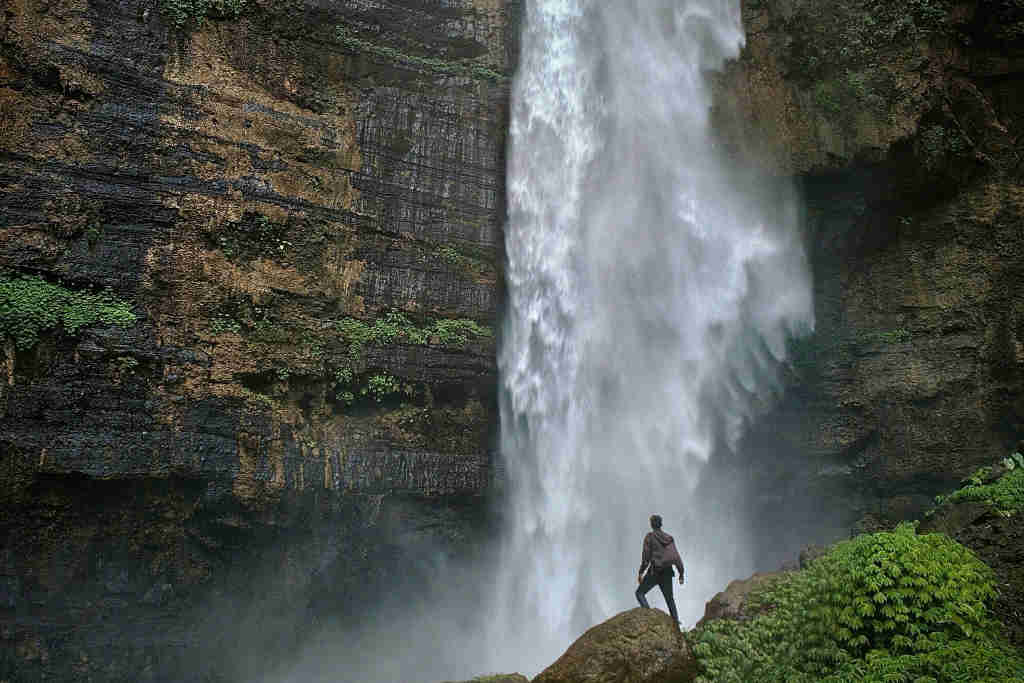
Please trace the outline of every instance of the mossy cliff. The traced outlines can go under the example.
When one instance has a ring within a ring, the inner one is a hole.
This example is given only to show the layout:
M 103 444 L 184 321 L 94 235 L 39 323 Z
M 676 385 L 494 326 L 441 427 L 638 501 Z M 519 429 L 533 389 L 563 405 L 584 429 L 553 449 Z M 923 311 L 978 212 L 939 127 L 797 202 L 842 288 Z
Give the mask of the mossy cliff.
M 378 578 L 367 549 L 390 537 L 405 581 L 416 582 L 425 546 L 452 554 L 486 524 L 483 502 L 493 479 L 492 444 L 496 426 L 495 328 L 499 295 L 507 85 L 517 4 L 491 0 L 386 3 L 163 0 L 23 0 L 8 5 L 0 19 L 0 314 L 0 680 L 246 680 L 293 648 L 318 611 L 360 613 Z
M 420 548 L 471 547 L 494 476 L 496 318 L 500 296 L 507 80 L 514 62 L 519 3 L 512 0 L 365 2 L 353 0 L 14 0 L 0 17 L 0 298 L 4 319 L 0 389 L 0 679 L 57 680 L 246 680 L 293 648 L 319 610 L 357 613 L 378 579 L 369 552 L 382 536 L 415 582 Z M 735 463 L 754 475 L 749 514 L 760 523 L 759 556 L 786 555 L 827 522 L 835 530 L 884 527 L 922 512 L 936 495 L 1024 439 L 1024 184 L 1019 143 L 1024 111 L 1024 10 L 1019 2 L 924 0 L 747 0 L 743 8 L 749 44 L 717 82 L 713 119 L 724 147 L 741 168 L 797 180 L 814 272 L 817 327 L 813 338 L 797 340 L 783 403 L 754 423 Z M 794 518 L 794 500 L 810 504 Z
M 748 40 L 742 55 L 718 81 L 714 118 L 722 143 L 740 166 L 795 179 L 800 193 L 813 274 L 817 329 L 812 337 L 794 341 L 792 370 L 782 404 L 756 422 L 739 450 L 757 478 L 750 518 L 761 521 L 761 550 L 779 562 L 826 521 L 838 535 L 855 526 L 868 531 L 921 515 L 933 497 L 997 456 L 1013 450 L 1024 434 L 1024 305 L 1017 293 L 1024 284 L 1024 179 L 1019 139 L 1024 131 L 1024 7 L 1018 2 L 948 2 L 944 0 L 749 0 L 743 8 Z M 809 501 L 794 517 L 791 500 Z

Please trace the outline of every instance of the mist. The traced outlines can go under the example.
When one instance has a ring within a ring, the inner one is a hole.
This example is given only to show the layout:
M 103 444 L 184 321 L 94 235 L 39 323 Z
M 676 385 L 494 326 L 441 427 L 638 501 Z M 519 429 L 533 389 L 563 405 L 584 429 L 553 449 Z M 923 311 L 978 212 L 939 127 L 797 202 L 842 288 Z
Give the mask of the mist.
M 536 0 L 526 3 L 519 69 L 513 83 L 508 175 L 507 311 L 499 353 L 501 426 L 500 457 L 508 473 L 506 499 L 491 536 L 471 560 L 452 565 L 444 556 L 417 588 L 396 582 L 387 601 L 370 608 L 367 619 L 324 624 L 286 681 L 438 681 L 506 670 L 536 675 L 588 627 L 636 604 L 633 595 L 649 514 L 661 514 L 686 563 L 686 585 L 675 590 L 683 626 L 693 626 L 711 595 L 754 570 L 757 561 L 746 500 L 749 480 L 728 465 L 747 425 L 777 399 L 788 340 L 814 329 L 810 276 L 794 193 L 784 182 L 762 183 L 746 169 L 730 168 L 710 132 L 708 74 L 738 55 L 744 41 L 739 0 Z

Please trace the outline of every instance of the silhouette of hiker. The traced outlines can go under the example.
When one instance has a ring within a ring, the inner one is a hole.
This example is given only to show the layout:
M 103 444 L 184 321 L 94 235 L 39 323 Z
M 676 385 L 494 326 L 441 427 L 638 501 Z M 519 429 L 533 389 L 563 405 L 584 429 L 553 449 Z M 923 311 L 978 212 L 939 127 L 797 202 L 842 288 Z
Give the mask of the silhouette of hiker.
M 662 518 L 658 515 L 653 515 L 649 518 L 652 529 L 644 538 L 642 560 L 638 576 L 639 586 L 635 593 L 641 607 L 650 608 L 645 596 L 655 585 L 659 586 L 667 604 L 672 620 L 678 625 L 678 615 L 673 596 L 672 579 L 674 575 L 672 565 L 678 567 L 680 584 L 684 584 L 684 566 L 671 535 L 661 530 Z

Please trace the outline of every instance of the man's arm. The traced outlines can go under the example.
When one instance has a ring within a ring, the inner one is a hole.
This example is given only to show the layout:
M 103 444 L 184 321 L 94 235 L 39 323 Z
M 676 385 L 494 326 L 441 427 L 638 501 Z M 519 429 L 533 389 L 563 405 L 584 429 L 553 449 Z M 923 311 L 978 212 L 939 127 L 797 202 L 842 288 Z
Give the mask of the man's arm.
M 675 561 L 674 563 L 678 569 L 679 577 L 679 583 L 682 584 L 684 583 L 684 565 L 682 560 L 678 553 L 676 553 Z
M 650 533 L 648 533 L 644 538 L 642 554 L 642 559 L 638 575 L 638 581 L 642 581 L 642 578 L 651 560 Z

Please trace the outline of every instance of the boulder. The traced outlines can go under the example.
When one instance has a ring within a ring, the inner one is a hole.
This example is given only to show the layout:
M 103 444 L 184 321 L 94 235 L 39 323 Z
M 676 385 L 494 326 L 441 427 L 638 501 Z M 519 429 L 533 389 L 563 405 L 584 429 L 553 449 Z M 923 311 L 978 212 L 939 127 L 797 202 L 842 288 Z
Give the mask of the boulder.
M 765 581 L 780 575 L 784 572 L 769 572 L 767 573 L 757 573 L 745 580 L 735 580 L 729 583 L 725 591 L 719 592 L 706 604 L 705 613 L 701 620 L 696 624 L 697 629 L 702 627 L 706 622 L 717 619 L 725 619 L 744 620 L 755 616 L 748 607 L 746 599 L 752 589 Z
M 464 683 L 530 683 L 526 677 L 520 674 L 517 673 L 513 674 L 495 674 L 476 677 L 468 681 L 461 682 Z
M 686 683 L 694 680 L 697 673 L 697 663 L 683 635 L 665 612 L 656 609 L 634 608 L 591 628 L 575 641 L 561 657 L 534 679 L 533 683 Z

